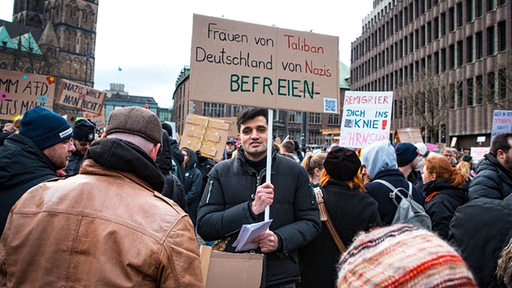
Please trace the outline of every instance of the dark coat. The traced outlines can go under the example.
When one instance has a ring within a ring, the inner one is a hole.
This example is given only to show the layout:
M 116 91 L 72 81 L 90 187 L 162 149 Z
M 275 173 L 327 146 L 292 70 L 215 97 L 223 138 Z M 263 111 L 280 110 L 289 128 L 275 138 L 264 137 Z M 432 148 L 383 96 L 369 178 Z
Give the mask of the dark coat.
M 432 223 L 432 231 L 437 233 L 443 239 L 447 240 L 449 232 L 449 225 L 457 208 L 467 202 L 468 200 L 465 187 L 455 187 L 450 183 L 446 181 L 433 181 L 424 185 L 424 191 L 426 194 L 425 207 L 426 213 L 430 216 Z
M 372 182 L 377 179 L 380 179 L 388 182 L 396 188 L 403 187 L 407 192 L 409 189 L 409 183 L 398 169 L 389 169 L 378 172 L 372 180 L 373 181 L 365 185 L 368 195 L 369 195 L 376 200 L 379 206 L 379 214 L 383 225 L 391 225 L 397 209 L 396 205 L 389 196 L 392 191 L 382 183 Z M 423 206 L 425 203 L 425 198 L 420 190 L 413 185 L 412 192 L 413 200 Z M 397 202 L 401 201 L 400 197 L 396 197 Z M 405 193 L 399 192 L 406 197 Z
M 80 169 L 81 165 L 83 162 L 84 155 L 80 155 L 76 153 L 72 153 L 72 154 L 69 158 L 68 164 L 67 165 L 63 170 L 65 173 L 67 177 L 69 177 L 78 174 Z
M 478 199 L 472 200 L 457 209 L 450 225 L 449 240 L 458 250 L 472 271 L 477 282 L 480 287 L 505 287 L 504 283 L 498 280 L 495 273 L 497 266 L 497 262 L 503 249 L 509 242 L 512 236 L 512 194 L 503 200 L 489 199 Z
M 3 232 L 10 210 L 17 201 L 26 191 L 40 183 L 58 176 L 55 168 L 48 157 L 29 139 L 20 134 L 12 134 L 6 140 L 4 144 L 0 149 L 0 233 Z
M 284 156 L 278 154 L 274 151 L 272 159 L 272 173 L 271 182 L 274 186 L 275 195 L 273 204 L 270 208 L 270 217 L 273 221 L 270 228 L 281 240 L 280 249 L 271 253 L 266 254 L 265 278 L 267 286 L 275 285 L 299 280 L 300 275 L 298 253 L 298 249 L 316 237 L 321 228 L 318 206 L 305 169 L 295 162 Z M 264 220 L 264 213 L 255 216 L 250 207 L 258 185 L 263 184 L 265 180 L 266 168 L 259 173 L 247 164 L 244 151 L 240 147 L 237 157 L 217 163 L 209 173 L 209 180 L 201 201 L 198 216 L 198 233 L 206 242 L 231 237 L 225 251 L 234 252 L 235 248 L 231 245 L 238 236 L 238 232 L 244 224 L 256 223 Z
M 496 199 L 503 199 L 512 193 L 512 173 L 502 166 L 493 154 L 487 154 L 483 157 L 486 158 L 480 162 L 477 169 L 477 176 L 471 181 L 468 193 L 469 199 L 477 199 L 481 198 Z
M 324 189 L 322 187 L 324 202 L 330 217 L 339 235 L 346 247 L 352 243 L 353 239 L 359 232 L 368 230 L 373 227 L 381 225 L 378 209 L 378 204 L 372 197 L 358 190 L 351 191 L 346 183 L 334 181 L 330 181 Z M 320 287 L 335 287 L 337 276 L 336 265 L 341 255 L 325 222 L 322 222 L 322 230 L 319 235 L 299 251 L 301 268 L 301 288 L 311 287 L 313 288 Z
M 203 176 L 197 165 L 198 158 L 195 152 L 188 148 L 182 148 L 187 150 L 189 157 L 189 162 L 187 167 L 184 167 L 185 172 L 184 176 L 184 180 L 183 184 L 185 193 L 185 199 L 187 207 L 187 211 L 192 221 L 195 226 L 197 219 L 197 212 L 203 191 L 202 190 Z

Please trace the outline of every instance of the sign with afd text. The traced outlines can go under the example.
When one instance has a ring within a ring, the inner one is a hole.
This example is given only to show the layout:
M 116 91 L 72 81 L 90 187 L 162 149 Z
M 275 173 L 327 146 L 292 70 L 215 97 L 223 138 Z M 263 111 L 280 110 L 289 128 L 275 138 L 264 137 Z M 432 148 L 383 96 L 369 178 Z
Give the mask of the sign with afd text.
M 99 115 L 102 111 L 104 102 L 108 93 L 103 91 L 97 90 L 87 86 L 79 84 L 66 80 L 62 80 L 59 96 L 57 103 L 62 105 L 77 108 L 78 110 L 87 111 Z
M 297 111 L 325 113 L 338 113 L 339 85 L 339 41 L 338 37 L 284 29 L 194 14 L 191 52 L 190 87 L 191 91 L 189 100 L 250 106 Z
M 492 141 L 496 135 L 507 133 L 512 133 L 512 110 L 494 110 L 493 113 L 493 117 L 491 137 L 491 143 Z
M 363 148 L 372 143 L 378 141 L 389 140 L 389 136 L 392 104 L 393 102 L 393 92 L 389 91 L 383 92 L 346 91 L 344 96 L 340 141 L 339 145 L 343 147 Z
M 29 74 L 6 70 L 0 70 L 0 119 L 5 120 L 11 120 L 16 115 L 22 115 L 28 110 L 37 106 L 44 106 L 52 111 L 53 101 L 55 90 L 56 77 L 43 75 Z

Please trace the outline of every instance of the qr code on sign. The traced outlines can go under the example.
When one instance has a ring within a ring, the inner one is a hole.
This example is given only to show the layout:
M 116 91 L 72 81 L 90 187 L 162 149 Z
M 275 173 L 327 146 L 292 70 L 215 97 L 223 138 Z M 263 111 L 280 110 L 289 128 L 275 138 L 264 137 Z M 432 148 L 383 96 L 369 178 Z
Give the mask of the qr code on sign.
M 338 108 L 337 99 L 329 98 L 324 98 L 324 113 L 338 113 L 337 106 Z

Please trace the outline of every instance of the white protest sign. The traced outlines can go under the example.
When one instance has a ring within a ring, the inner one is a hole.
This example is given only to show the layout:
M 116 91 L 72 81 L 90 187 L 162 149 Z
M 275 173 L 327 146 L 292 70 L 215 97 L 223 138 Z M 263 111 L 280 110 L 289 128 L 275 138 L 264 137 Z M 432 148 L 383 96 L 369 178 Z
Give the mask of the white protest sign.
M 489 153 L 490 149 L 490 147 L 471 147 L 470 150 L 470 154 L 474 160 L 479 160 L 484 158 L 484 155 Z
M 496 135 L 507 133 L 511 133 L 512 131 L 512 110 L 494 110 L 493 113 L 492 129 L 491 138 L 491 143 L 492 141 Z
M 346 91 L 343 106 L 343 116 L 341 125 L 340 146 L 344 147 L 363 148 L 372 143 L 377 141 L 388 140 L 390 128 L 391 112 L 393 100 L 393 92 L 389 91 L 379 92 L 351 91 Z

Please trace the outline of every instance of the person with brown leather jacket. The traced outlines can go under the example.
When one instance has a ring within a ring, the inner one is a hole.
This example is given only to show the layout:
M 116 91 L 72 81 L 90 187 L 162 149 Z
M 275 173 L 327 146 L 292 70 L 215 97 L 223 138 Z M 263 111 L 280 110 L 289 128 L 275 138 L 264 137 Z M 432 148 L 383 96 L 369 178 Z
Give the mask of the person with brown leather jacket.
M 160 194 L 164 184 L 163 176 L 154 162 L 162 141 L 162 130 L 158 117 L 150 111 L 139 107 L 129 107 L 115 110 L 110 115 L 105 138 L 93 143 L 87 153 L 79 174 L 64 180 L 47 182 L 38 185 L 27 192 L 12 209 L 0 242 L 0 287 L 203 287 L 198 247 L 192 223 L 189 217 L 177 204 Z

